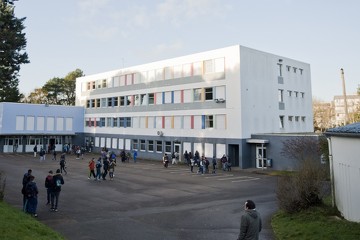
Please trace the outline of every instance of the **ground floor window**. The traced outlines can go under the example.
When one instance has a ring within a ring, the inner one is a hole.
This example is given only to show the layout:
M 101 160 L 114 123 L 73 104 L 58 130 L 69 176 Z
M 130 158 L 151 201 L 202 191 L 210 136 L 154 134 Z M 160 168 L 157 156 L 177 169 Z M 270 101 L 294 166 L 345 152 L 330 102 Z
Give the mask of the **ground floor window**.
M 162 152 L 162 141 L 156 141 L 156 151 L 158 152 Z

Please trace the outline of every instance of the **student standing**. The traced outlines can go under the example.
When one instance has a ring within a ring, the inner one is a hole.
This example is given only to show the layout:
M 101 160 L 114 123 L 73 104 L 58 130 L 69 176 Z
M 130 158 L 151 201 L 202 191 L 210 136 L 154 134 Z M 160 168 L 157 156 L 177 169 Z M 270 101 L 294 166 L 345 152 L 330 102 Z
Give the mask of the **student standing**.
M 37 145 L 35 145 L 33 149 L 34 157 L 35 159 L 37 155 Z
M 47 177 L 45 179 L 45 187 L 47 190 L 47 201 L 46 205 L 49 205 L 50 204 L 51 196 L 51 192 L 53 181 L 53 172 L 51 169 L 48 173 Z
M 60 172 L 61 174 L 64 170 L 65 174 L 67 174 L 66 167 L 65 155 L 64 152 L 61 156 L 60 161 Z
M 27 183 L 25 188 L 26 198 L 25 208 L 27 213 L 31 214 L 33 217 L 37 217 L 37 210 L 38 200 L 37 202 L 38 189 L 36 184 L 34 181 L 35 176 L 31 175 L 29 177 L 29 182 Z
M 101 169 L 102 165 L 101 161 L 101 157 L 97 160 L 96 167 L 96 176 L 95 180 L 100 180 L 101 176 Z
M 26 211 L 26 197 L 25 188 L 28 182 L 29 182 L 29 178 L 32 174 L 32 170 L 31 169 L 27 169 L 29 170 L 24 174 L 22 182 L 22 191 L 21 191 L 23 195 L 23 211 Z
M 241 217 L 240 232 L 238 237 L 237 240 L 258 240 L 259 238 L 259 232 L 261 231 L 262 227 L 262 223 L 261 219 L 260 214 L 256 211 L 255 204 L 252 200 L 247 200 L 244 205 L 245 211 L 243 215 Z
M 64 180 L 61 174 L 60 169 L 58 169 L 57 168 L 56 173 L 53 177 L 53 185 L 51 191 L 51 211 L 53 211 L 57 212 L 58 210 L 58 203 L 61 190 L 61 186 L 64 184 Z
M 91 175 L 93 176 L 96 181 L 95 168 L 95 162 L 93 157 L 91 160 L 91 162 L 90 160 L 88 167 L 89 165 L 89 174 L 88 179 L 91 179 Z

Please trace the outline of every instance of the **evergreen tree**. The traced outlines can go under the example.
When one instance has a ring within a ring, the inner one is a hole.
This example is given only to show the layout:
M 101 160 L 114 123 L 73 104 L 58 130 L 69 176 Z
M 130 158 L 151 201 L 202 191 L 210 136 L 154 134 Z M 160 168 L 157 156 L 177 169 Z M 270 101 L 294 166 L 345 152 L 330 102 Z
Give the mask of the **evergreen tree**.
M 19 91 L 18 87 L 19 81 L 18 77 L 21 64 L 29 63 L 28 56 L 25 51 L 26 43 L 25 33 L 22 32 L 25 28 L 23 24 L 25 18 L 15 18 L 14 11 L 13 1 L 9 0 L 0 0 L 0 102 L 19 102 L 22 96 Z

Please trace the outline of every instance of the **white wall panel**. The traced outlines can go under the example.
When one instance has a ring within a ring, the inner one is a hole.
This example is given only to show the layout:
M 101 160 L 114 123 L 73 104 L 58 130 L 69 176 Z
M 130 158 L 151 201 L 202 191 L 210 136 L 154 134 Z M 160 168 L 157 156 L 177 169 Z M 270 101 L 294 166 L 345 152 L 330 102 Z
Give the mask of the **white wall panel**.
M 187 149 L 188 153 L 191 152 L 192 147 L 191 149 L 191 143 L 189 142 L 184 142 L 183 145 L 183 151 L 184 153 Z
M 167 103 L 167 104 L 171 103 L 171 99 L 172 93 L 171 91 L 167 91 L 166 93 L 165 91 L 165 103 Z
M 105 137 L 101 137 L 100 142 L 100 147 L 105 147 L 106 146 L 105 143 L 106 145 L 106 141 Z
M 194 116 L 194 129 L 202 129 L 202 116 L 198 115 L 196 116 Z
M 118 139 L 116 138 L 112 138 L 112 148 L 114 149 L 118 149 Z
M 191 116 L 184 116 L 184 124 L 183 128 L 186 129 L 191 129 Z
M 131 150 L 131 139 L 125 139 L 125 150 Z
M 177 129 L 181 129 L 183 128 L 182 123 L 182 118 L 184 117 L 180 116 L 175 116 L 174 119 L 174 128 Z
M 24 116 L 16 116 L 16 130 L 20 131 L 24 130 L 25 118 Z
M 39 131 L 43 131 L 45 128 L 45 118 L 40 116 L 41 117 L 37 117 L 36 124 L 36 130 Z
M 66 118 L 66 123 L 65 130 L 68 131 L 72 131 L 73 129 L 73 118 Z
M 150 129 L 154 129 L 155 127 L 155 117 L 151 116 L 149 116 L 148 119 L 148 128 Z
M 64 127 L 64 118 L 61 117 L 57 117 L 56 120 L 56 131 L 63 131 Z
M 210 163 L 213 156 L 214 144 L 210 143 L 205 143 L 205 151 L 204 156 L 209 159 Z
M 46 122 L 46 130 L 49 131 L 54 131 L 55 118 L 53 117 L 47 117 Z
M 156 95 L 156 103 L 157 105 L 162 104 L 162 92 L 157 92 Z
M 193 102 L 193 91 L 191 89 L 187 89 L 185 90 L 184 91 L 184 103 L 188 103 Z
M 95 147 L 100 147 L 100 137 L 95 137 L 95 144 L 94 142 Z
M 197 150 L 199 152 L 200 158 L 202 156 L 204 152 L 203 151 L 202 147 L 202 143 L 194 143 L 194 154 Z
M 124 148 L 124 139 L 120 138 L 118 139 L 119 145 L 119 149 L 123 150 Z
M 216 144 L 216 158 L 221 158 L 225 153 L 226 155 L 226 145 L 224 144 Z
M 106 148 L 111 148 L 111 138 L 106 138 Z
M 215 128 L 218 129 L 224 130 L 226 127 L 226 119 L 225 115 L 215 115 Z
M 181 103 L 181 91 L 174 91 L 174 103 Z
M 26 125 L 26 130 L 31 131 L 33 131 L 35 126 L 35 122 L 33 121 L 35 121 L 35 117 L 33 116 L 27 116 Z

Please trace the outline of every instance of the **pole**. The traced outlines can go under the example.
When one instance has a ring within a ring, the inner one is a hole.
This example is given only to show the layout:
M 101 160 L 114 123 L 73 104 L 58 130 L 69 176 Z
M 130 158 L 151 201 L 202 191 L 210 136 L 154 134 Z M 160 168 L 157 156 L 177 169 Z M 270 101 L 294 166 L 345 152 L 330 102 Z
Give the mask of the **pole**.
M 348 124 L 348 109 L 347 102 L 346 91 L 345 84 L 344 71 L 342 67 L 341 69 L 341 73 L 342 83 L 343 91 L 344 103 L 345 117 L 344 121 L 345 119 L 344 125 Z

